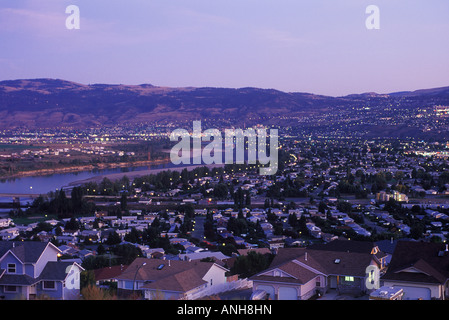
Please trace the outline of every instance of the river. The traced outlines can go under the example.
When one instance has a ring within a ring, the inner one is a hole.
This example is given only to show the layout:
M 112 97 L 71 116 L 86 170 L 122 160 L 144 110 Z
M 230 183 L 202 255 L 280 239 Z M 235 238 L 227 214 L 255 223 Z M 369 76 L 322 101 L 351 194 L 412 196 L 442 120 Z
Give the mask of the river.
M 147 166 L 114 168 L 76 172 L 51 174 L 52 175 L 34 176 L 30 176 L 5 180 L 0 182 L 0 194 L 45 194 L 49 192 L 69 186 L 77 181 L 81 181 L 96 177 L 114 174 L 142 171 L 146 171 L 152 169 L 170 168 L 175 166 L 168 162 L 167 164 L 162 164 Z
M 100 182 L 105 176 L 115 181 L 125 174 L 131 179 L 140 176 L 153 173 L 167 169 L 175 170 L 179 171 L 186 167 L 192 169 L 196 166 L 222 167 L 222 164 L 203 165 L 197 165 L 193 164 L 189 165 L 176 165 L 170 162 L 168 163 L 151 165 L 149 166 L 127 167 L 92 170 L 76 172 L 58 173 L 49 175 L 29 176 L 4 180 L 0 180 L 0 202 L 8 202 L 12 201 L 12 195 L 20 195 L 21 202 L 32 198 L 33 195 L 46 194 L 51 191 L 59 190 L 63 188 L 71 188 L 75 185 L 90 181 Z M 197 163 L 197 157 L 192 157 L 192 163 Z

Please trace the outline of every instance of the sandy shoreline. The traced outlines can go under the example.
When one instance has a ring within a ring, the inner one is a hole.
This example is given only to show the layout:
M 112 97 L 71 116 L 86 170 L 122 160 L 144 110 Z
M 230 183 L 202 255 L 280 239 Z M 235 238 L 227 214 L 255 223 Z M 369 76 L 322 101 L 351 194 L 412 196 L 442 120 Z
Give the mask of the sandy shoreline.
M 105 177 L 112 181 L 118 180 L 125 176 L 126 176 L 131 180 L 135 179 L 135 178 L 152 174 L 156 174 L 163 171 L 176 171 L 180 172 L 184 169 L 192 170 L 199 167 L 207 167 L 211 169 L 219 167 L 224 167 L 224 164 L 212 164 L 208 165 L 202 164 L 204 165 L 196 165 L 177 167 L 166 168 L 154 169 L 141 170 L 137 171 L 125 172 L 109 174 L 101 175 L 82 180 L 74 181 L 69 184 L 69 186 L 75 186 L 91 182 L 100 183 Z
M 51 175 L 56 174 L 73 173 L 85 171 L 111 169 L 125 167 L 132 167 L 145 166 L 165 164 L 170 163 L 169 159 L 167 160 L 165 159 L 163 160 L 136 161 L 134 162 L 108 163 L 101 163 L 94 165 L 84 165 L 69 167 L 40 169 L 36 170 L 25 171 L 7 176 L 1 178 L 1 180 L 18 179 L 26 177 L 41 176 Z

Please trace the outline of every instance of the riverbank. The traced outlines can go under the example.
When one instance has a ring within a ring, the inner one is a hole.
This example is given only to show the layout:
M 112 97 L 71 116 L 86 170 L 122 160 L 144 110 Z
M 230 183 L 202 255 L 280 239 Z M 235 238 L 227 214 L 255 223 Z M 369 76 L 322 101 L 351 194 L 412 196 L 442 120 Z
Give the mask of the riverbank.
M 185 169 L 189 170 L 189 171 L 199 167 L 207 167 L 210 169 L 224 167 L 224 164 L 211 164 L 207 165 L 203 164 L 204 165 L 196 165 L 177 167 L 163 168 L 142 170 L 136 171 L 116 173 L 101 175 L 82 180 L 74 181 L 69 184 L 69 186 L 75 186 L 85 184 L 91 182 L 99 183 L 105 178 L 110 179 L 108 180 L 114 181 L 118 180 L 126 176 L 131 180 L 135 179 L 135 178 L 144 176 L 152 174 L 156 174 L 163 171 L 177 171 L 179 172 Z
M 35 170 L 25 171 L 18 173 L 6 176 L 1 177 L 0 180 L 5 180 L 16 179 L 26 177 L 44 176 L 49 175 L 55 174 L 74 173 L 85 171 L 100 170 L 117 168 L 136 167 L 142 166 L 161 165 L 170 163 L 170 159 L 166 158 L 168 159 L 126 162 L 114 163 L 102 163 L 86 165 L 66 167 L 56 168 L 51 168 Z

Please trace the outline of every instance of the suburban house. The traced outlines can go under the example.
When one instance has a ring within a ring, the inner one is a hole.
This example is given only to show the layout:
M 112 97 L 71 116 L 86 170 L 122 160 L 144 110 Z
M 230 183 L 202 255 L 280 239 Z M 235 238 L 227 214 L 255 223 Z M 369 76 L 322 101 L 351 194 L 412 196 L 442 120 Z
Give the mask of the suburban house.
M 118 296 L 124 296 L 139 292 L 148 300 L 175 300 L 186 299 L 190 300 L 218 293 L 219 292 L 229 290 L 229 286 L 225 273 L 229 270 L 212 262 L 169 260 L 156 259 L 136 258 L 122 274 L 116 277 L 118 284 Z
M 127 266 L 128 265 L 116 265 L 114 266 L 106 267 L 93 270 L 95 278 L 95 282 L 97 286 L 101 286 L 106 285 L 112 282 L 116 282 L 115 278 L 126 270 Z
M 45 296 L 54 299 L 67 300 L 77 298 L 79 294 L 80 282 L 79 274 L 84 269 L 75 262 L 62 262 L 58 261 L 58 256 L 61 255 L 61 251 L 51 243 L 28 241 L 24 242 L 4 241 L 0 241 L 0 299 L 23 299 L 30 300 Z
M 386 286 L 404 289 L 403 300 L 409 300 L 422 299 L 426 300 L 435 299 L 446 299 L 449 295 L 449 250 L 447 244 L 410 241 L 398 241 L 393 253 L 392 259 L 387 271 L 381 278 L 381 283 Z
M 344 239 L 336 239 L 328 243 L 322 243 L 314 244 L 308 247 L 308 248 L 316 250 L 323 250 L 341 252 L 351 252 L 368 254 L 372 255 L 378 265 L 381 272 L 387 267 L 387 262 L 388 254 L 380 249 L 379 245 L 374 242 L 366 241 L 359 241 L 349 240 L 342 238 Z
M 322 294 L 332 289 L 347 293 L 364 293 L 372 289 L 366 287 L 367 281 L 379 281 L 368 277 L 367 266 L 374 266 L 381 269 L 381 262 L 377 256 L 382 256 L 379 252 L 371 251 L 365 252 L 342 250 L 346 245 L 352 247 L 353 243 L 345 243 L 351 241 L 331 241 L 328 249 L 324 245 L 315 249 L 309 248 L 280 248 L 269 268 L 250 278 L 253 282 L 253 292 L 265 291 L 270 299 L 277 300 L 306 300 L 318 293 Z

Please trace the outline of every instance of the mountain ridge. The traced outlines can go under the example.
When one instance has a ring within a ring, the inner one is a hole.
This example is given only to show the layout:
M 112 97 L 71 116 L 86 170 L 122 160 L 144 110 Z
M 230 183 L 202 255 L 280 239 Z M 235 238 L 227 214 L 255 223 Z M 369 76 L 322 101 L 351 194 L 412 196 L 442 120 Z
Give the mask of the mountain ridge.
M 200 119 L 219 119 L 223 118 L 240 121 L 252 118 L 286 117 L 290 118 L 307 117 L 330 111 L 350 110 L 363 105 L 374 107 L 389 103 L 397 104 L 400 100 L 404 108 L 410 108 L 444 104 L 449 105 L 449 87 L 432 88 L 386 94 L 379 94 L 371 92 L 335 97 L 304 92 L 285 92 L 274 89 L 264 89 L 252 87 L 236 88 L 204 87 L 162 87 L 151 84 L 132 85 L 120 84 L 83 84 L 62 79 L 40 78 L 38 79 L 21 79 L 0 81 L 0 127 L 5 128 L 26 127 L 30 128 L 59 127 L 81 128 L 105 125 L 112 126 L 120 124 L 147 123 L 157 121 L 176 121 Z

